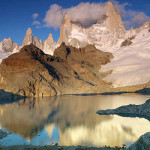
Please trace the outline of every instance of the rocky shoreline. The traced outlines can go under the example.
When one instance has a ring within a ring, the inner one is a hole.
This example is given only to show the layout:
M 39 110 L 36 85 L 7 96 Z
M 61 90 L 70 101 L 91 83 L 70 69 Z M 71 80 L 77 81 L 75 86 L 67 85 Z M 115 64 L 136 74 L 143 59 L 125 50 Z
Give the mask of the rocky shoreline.
M 78 146 L 57 146 L 53 145 L 55 146 L 14 146 L 4 147 L 0 147 L 0 150 L 128 150 L 125 148 L 121 148 L 117 147 L 113 148 L 105 146 L 106 147 L 94 147 Z
M 149 120 L 150 120 L 150 99 L 148 100 L 143 104 L 139 105 L 136 105 L 132 104 L 128 105 L 119 107 L 115 109 L 100 110 L 96 112 L 98 113 L 96 114 L 103 115 L 107 115 L 114 114 L 126 117 L 138 117 L 145 118 Z
M 107 146 L 101 147 L 93 147 L 91 146 L 92 147 L 84 146 L 60 146 L 57 144 L 53 145 L 39 146 L 26 145 L 12 146 L 0 146 L 0 150 L 149 150 L 150 148 L 150 132 L 149 132 L 143 135 L 134 143 L 128 148 L 126 148 L 123 144 L 123 147 L 111 147 Z

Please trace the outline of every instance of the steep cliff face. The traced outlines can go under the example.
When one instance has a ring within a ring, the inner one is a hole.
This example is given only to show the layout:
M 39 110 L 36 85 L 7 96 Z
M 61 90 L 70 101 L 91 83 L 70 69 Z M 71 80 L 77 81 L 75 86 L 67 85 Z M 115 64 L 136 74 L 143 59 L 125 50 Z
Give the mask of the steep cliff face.
M 64 43 L 68 44 L 68 39 L 69 33 L 72 28 L 72 24 L 70 19 L 68 15 L 69 14 L 65 14 L 63 22 L 60 29 L 60 36 L 58 40 L 58 42 L 59 46 L 62 42 L 66 42 Z
M 125 29 L 122 21 L 120 15 L 120 13 L 116 11 L 112 3 L 111 2 L 107 2 L 105 6 L 106 14 L 106 18 L 103 23 L 103 27 L 104 25 L 109 31 L 110 32 L 118 33 L 119 32 L 123 32 L 124 34 L 125 30 Z
M 104 65 L 109 62 L 111 58 L 113 58 L 112 54 L 104 52 L 97 50 L 94 46 L 90 45 L 84 48 L 80 49 L 75 48 L 70 46 L 68 47 L 63 42 L 60 47 L 56 49 L 53 56 L 47 55 L 41 50 L 32 44 L 29 45 L 22 48 L 19 53 L 16 53 L 3 60 L 0 66 L 0 89 L 4 89 L 6 92 L 10 92 L 17 95 L 33 97 L 51 96 L 63 94 L 84 93 L 90 93 L 101 92 L 109 88 L 109 84 L 102 81 L 103 75 L 99 73 L 99 69 L 101 65 Z
M 28 45 L 32 43 L 33 43 L 34 39 L 34 37 L 33 37 L 31 28 L 27 28 L 29 29 L 26 31 L 26 33 L 22 46 Z

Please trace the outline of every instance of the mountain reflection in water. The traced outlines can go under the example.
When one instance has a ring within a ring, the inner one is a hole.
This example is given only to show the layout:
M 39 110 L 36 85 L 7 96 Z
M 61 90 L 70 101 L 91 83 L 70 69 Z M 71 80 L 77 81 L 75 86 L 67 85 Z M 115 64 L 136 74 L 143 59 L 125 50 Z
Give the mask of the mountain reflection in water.
M 1 102 L 0 107 L 0 128 L 6 130 L 11 133 L 11 134 L 0 140 L 0 145 L 19 145 L 26 144 L 39 145 L 43 145 L 55 143 L 59 143 L 61 145 L 83 145 L 102 146 L 106 145 L 115 146 L 121 146 L 125 143 L 127 145 L 135 141 L 143 134 L 150 131 L 150 122 L 143 118 L 128 118 L 120 117 L 115 115 L 105 116 L 100 116 L 96 114 L 96 111 L 100 109 L 110 109 L 115 108 L 119 106 L 129 104 L 129 103 L 136 104 L 141 104 L 145 102 L 149 97 L 148 95 L 112 95 L 78 96 L 70 95 L 68 96 L 49 97 L 43 98 L 30 98 L 9 103 L 5 102 Z

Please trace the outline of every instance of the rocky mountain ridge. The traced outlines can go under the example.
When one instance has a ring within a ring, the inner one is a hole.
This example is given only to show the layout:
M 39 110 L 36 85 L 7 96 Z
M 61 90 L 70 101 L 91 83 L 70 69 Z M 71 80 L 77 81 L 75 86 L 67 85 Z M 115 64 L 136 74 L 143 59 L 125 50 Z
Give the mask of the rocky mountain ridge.
M 25 35 L 24 40 L 21 47 L 20 45 L 19 45 L 13 42 L 10 37 L 7 39 L 2 40 L 0 43 L 0 53 L 5 53 L 5 55 L 1 55 L 0 60 L 3 59 L 4 59 L 10 55 L 14 53 L 19 52 L 19 51 L 23 46 L 31 44 L 31 43 L 35 45 L 39 48 L 43 50 L 44 52 L 48 54 L 53 55 L 54 50 L 58 47 L 56 43 L 53 40 L 52 34 L 49 34 L 48 38 L 44 41 L 40 40 L 36 37 L 33 36 L 31 28 L 28 28 Z
M 139 29 L 132 29 L 128 31 L 126 31 L 120 16 L 120 13 L 116 11 L 112 3 L 112 2 L 108 1 L 105 6 L 106 13 L 102 18 L 100 15 L 100 20 L 95 24 L 89 27 L 85 28 L 78 24 L 72 22 L 69 16 L 69 14 L 64 15 L 64 20 L 61 26 L 60 32 L 60 36 L 57 43 L 56 44 L 53 40 L 52 34 L 49 34 L 49 35 L 48 39 L 44 41 L 40 40 L 36 37 L 33 37 L 32 31 L 30 27 L 27 29 L 25 37 L 22 46 L 20 46 L 17 44 L 13 43 L 11 39 L 4 39 L 4 40 L 0 42 L 0 51 L 7 52 L 17 52 L 21 49 L 20 48 L 31 43 L 32 43 L 42 50 L 46 53 L 52 55 L 54 51 L 57 47 L 61 45 L 62 41 L 66 43 L 66 45 L 71 45 L 78 48 L 83 47 L 89 44 L 95 45 L 98 49 L 106 51 L 110 51 L 111 48 L 115 46 L 120 46 L 122 41 L 128 38 L 133 36 L 137 33 L 140 32 L 141 28 Z

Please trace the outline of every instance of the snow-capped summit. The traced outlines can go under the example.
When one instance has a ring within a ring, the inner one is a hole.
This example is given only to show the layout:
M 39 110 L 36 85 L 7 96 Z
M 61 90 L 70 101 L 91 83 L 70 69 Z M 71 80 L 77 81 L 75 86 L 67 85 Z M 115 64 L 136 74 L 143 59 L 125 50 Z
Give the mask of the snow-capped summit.
M 5 52 L 17 52 L 15 51 L 19 50 L 20 46 L 18 44 L 14 43 L 13 42 L 10 37 L 8 39 L 4 39 L 4 40 L 0 42 L 0 51 Z
M 77 47 L 83 47 L 89 44 L 93 44 L 94 45 L 99 49 L 106 51 L 108 51 L 119 42 L 120 39 L 124 40 L 126 37 L 127 36 L 125 28 L 120 16 L 119 12 L 116 11 L 112 3 L 113 2 L 107 2 L 105 6 L 105 15 L 101 16 L 97 23 L 87 28 L 83 27 L 82 26 L 72 22 L 70 19 L 68 14 L 65 14 L 63 23 L 62 23 L 60 31 L 60 36 L 58 42 L 58 44 L 62 44 L 60 43 L 64 42 L 68 45 L 71 45 Z M 129 36 L 131 35 L 129 34 L 128 34 Z
M 0 64 L 2 60 L 3 59 L 4 59 L 13 53 L 14 53 L 20 50 L 21 46 L 13 42 L 10 37 L 7 39 L 5 38 L 4 40 L 0 42 Z

